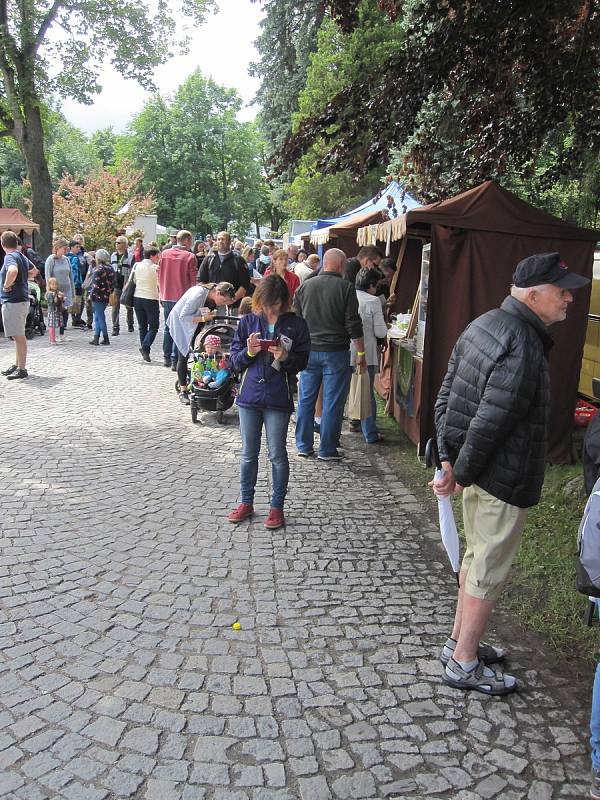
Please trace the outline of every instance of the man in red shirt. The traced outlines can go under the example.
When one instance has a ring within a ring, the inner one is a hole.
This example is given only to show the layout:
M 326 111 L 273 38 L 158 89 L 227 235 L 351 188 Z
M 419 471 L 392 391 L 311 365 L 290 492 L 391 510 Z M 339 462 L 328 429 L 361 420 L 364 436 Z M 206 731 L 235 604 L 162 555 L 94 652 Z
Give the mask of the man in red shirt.
M 171 311 L 177 302 L 187 290 L 196 284 L 197 260 L 191 249 L 192 245 L 192 234 L 188 231 L 182 230 L 177 233 L 176 244 L 162 252 L 157 270 L 160 302 L 163 307 L 165 324 L 163 342 L 164 366 L 176 371 L 177 367 L 178 350 L 171 336 L 166 322 Z

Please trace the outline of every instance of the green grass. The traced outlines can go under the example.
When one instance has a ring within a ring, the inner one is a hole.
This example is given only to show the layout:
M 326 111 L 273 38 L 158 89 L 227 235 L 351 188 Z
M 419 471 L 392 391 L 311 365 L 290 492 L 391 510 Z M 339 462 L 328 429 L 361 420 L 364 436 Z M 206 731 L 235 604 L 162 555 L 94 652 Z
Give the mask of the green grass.
M 581 465 L 568 466 L 554 465 L 547 468 L 540 504 L 529 511 L 521 545 L 507 586 L 498 605 L 514 614 L 525 631 L 532 631 L 566 661 L 595 663 L 600 641 L 600 624 L 590 628 L 584 623 L 588 600 L 575 590 L 575 560 L 577 532 L 586 499 L 583 484 Z M 437 521 L 437 504 L 427 485 L 431 473 L 416 459 L 416 448 L 405 436 L 393 418 L 387 417 L 380 402 L 378 425 L 389 443 L 386 449 L 402 480 L 420 500 L 432 520 Z M 454 502 L 457 525 L 462 526 L 461 503 L 458 499 Z
M 507 591 L 503 594 L 502 605 L 516 614 L 523 625 L 541 635 L 547 643 L 570 659 L 593 662 L 600 643 L 600 626 L 586 627 L 584 620 L 588 600 L 575 590 L 575 556 L 577 545 L 577 531 L 586 500 L 581 473 L 581 465 L 569 466 L 557 465 L 547 467 L 541 501 L 536 507 L 530 509 L 521 545 Z

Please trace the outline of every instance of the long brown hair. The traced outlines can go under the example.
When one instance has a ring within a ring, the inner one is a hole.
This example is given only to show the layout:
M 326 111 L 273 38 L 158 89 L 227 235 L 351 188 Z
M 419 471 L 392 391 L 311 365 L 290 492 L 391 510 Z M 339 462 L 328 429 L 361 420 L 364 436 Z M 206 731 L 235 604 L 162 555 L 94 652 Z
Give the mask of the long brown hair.
M 272 307 L 281 302 L 281 309 L 282 313 L 288 310 L 290 302 L 290 294 L 286 283 L 278 274 L 272 273 L 260 281 L 252 297 L 252 309 L 254 313 L 259 314 L 263 312 L 267 307 Z

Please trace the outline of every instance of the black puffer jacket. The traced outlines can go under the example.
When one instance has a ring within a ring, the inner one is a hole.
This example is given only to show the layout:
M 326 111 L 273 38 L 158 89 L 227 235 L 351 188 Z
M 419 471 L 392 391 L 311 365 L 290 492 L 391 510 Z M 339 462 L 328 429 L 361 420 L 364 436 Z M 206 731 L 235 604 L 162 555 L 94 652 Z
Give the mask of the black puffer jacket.
M 499 308 L 480 316 L 467 327 L 455 345 L 435 407 L 435 419 L 440 456 L 453 464 L 456 481 L 463 486 L 477 485 L 490 494 L 510 504 L 524 508 L 535 505 L 539 500 L 544 475 L 550 395 L 547 357 L 552 341 L 542 321 L 525 305 L 512 297 L 507 297 Z

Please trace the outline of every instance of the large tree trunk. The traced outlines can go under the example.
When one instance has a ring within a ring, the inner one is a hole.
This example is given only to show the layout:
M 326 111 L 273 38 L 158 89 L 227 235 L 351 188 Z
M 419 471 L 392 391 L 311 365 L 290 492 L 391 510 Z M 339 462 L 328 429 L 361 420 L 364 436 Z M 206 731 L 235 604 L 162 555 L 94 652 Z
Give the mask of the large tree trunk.
M 15 120 L 15 137 L 26 162 L 28 177 L 31 185 L 32 205 L 31 218 L 40 225 L 40 232 L 37 238 L 36 247 L 37 251 L 45 258 L 52 250 L 53 218 L 53 197 L 51 179 L 44 150 L 43 131 L 40 109 L 38 105 L 31 105 L 25 108 L 25 121 Z

